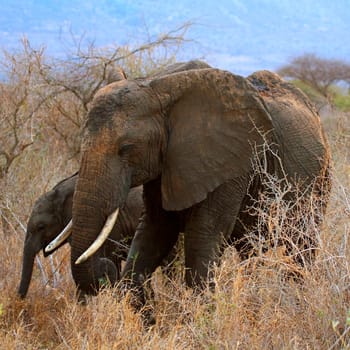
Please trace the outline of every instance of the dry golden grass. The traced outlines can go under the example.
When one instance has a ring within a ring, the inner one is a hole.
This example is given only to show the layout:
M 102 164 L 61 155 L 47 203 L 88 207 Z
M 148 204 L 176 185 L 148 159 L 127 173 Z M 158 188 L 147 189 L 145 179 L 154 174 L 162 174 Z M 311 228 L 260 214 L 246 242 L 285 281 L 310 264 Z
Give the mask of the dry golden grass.
M 332 149 L 334 164 L 334 184 L 326 216 L 319 239 L 320 246 L 314 265 L 303 272 L 303 283 L 285 277 L 285 273 L 296 268 L 292 262 L 284 257 L 281 248 L 241 263 L 234 249 L 228 248 L 225 252 L 221 265 L 215 268 L 216 292 L 206 291 L 200 296 L 184 286 L 181 272 L 171 281 L 157 270 L 151 281 L 155 292 L 153 306 L 157 322 L 151 329 L 144 328 L 140 316 L 131 310 L 126 299 L 119 300 L 116 290 L 105 290 L 96 297 L 92 297 L 86 306 L 79 305 L 76 300 L 74 284 L 70 275 L 68 246 L 55 254 L 53 260 L 40 258 L 49 282 L 44 281 L 42 274 L 36 266 L 28 295 L 25 300 L 19 300 L 16 294 L 19 282 L 23 241 L 23 229 L 35 198 L 63 177 L 72 173 L 76 168 L 76 164 L 65 164 L 58 152 L 27 152 L 6 179 L 1 189 L 5 202 L 8 225 L 0 231 L 1 264 L 0 277 L 0 349 L 204 349 L 350 349 L 350 268 L 349 238 L 350 227 L 350 116 L 338 113 L 324 121 Z M 28 165 L 37 164 L 34 168 Z

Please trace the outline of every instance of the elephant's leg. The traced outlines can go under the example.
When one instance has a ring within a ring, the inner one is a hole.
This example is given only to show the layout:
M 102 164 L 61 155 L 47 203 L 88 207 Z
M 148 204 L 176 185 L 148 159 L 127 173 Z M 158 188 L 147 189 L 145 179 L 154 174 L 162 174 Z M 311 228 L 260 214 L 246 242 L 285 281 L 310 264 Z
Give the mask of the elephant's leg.
M 160 265 L 162 261 L 169 253 L 175 244 L 179 233 L 178 215 L 174 212 L 166 212 L 161 206 L 160 188 L 159 183 L 148 183 L 144 188 L 144 194 L 145 210 L 132 241 L 126 263 L 122 273 L 123 283 L 123 287 L 132 292 L 131 304 L 136 310 L 140 310 L 145 304 L 146 300 L 144 292 L 143 284 L 156 268 Z M 149 325 L 154 323 L 154 318 L 151 311 L 146 309 L 142 313 L 145 324 Z
M 218 263 L 221 255 L 224 243 L 230 236 L 233 230 L 246 190 L 246 179 L 238 179 L 234 181 L 231 180 L 221 185 L 213 192 L 208 195 L 207 199 L 193 207 L 187 214 L 185 226 L 185 260 L 186 270 L 185 274 L 186 282 L 189 286 L 203 288 L 208 278 L 211 279 L 208 274 L 213 263 Z
M 179 253 L 182 249 L 183 245 L 183 240 L 182 240 L 178 237 L 177 241 L 166 257 L 162 260 L 161 267 L 162 267 L 162 271 L 169 279 L 173 280 L 175 277 L 178 269 L 177 267 L 177 263 L 180 259 L 179 258 Z
M 248 207 L 245 202 L 240 209 L 240 213 L 237 219 L 232 233 L 228 240 L 228 244 L 234 246 L 237 251 L 239 255 L 241 260 L 247 260 L 250 256 L 254 254 L 254 248 L 249 237 L 250 231 L 256 227 L 257 221 L 257 216 L 251 216 L 247 210 Z
M 169 253 L 175 244 L 178 237 L 179 231 L 178 215 L 174 212 L 168 212 L 162 209 L 161 202 L 160 181 L 156 180 L 144 185 L 144 197 L 145 211 L 141 219 L 132 242 L 124 269 L 122 274 L 124 278 L 130 279 L 133 284 L 140 285 L 145 279 L 149 277 L 156 268 L 160 265 L 162 261 Z
M 177 227 L 177 221 L 174 215 L 164 215 L 156 217 L 158 218 L 148 216 L 146 212 L 142 217 L 141 221 L 134 236 L 123 272 L 123 277 L 132 277 L 133 282 L 140 283 L 150 275 L 161 263 L 165 257 L 167 257 L 172 248 L 176 242 L 179 231 Z
M 244 260 L 250 257 L 254 252 L 254 248 L 251 242 L 249 235 L 255 228 L 258 222 L 258 218 L 256 215 L 252 215 L 249 209 L 255 206 L 258 199 L 258 194 L 262 187 L 261 180 L 259 176 L 254 176 L 254 178 L 249 177 L 249 187 L 246 194 L 243 199 L 241 205 L 237 219 L 233 230 L 228 240 L 228 245 L 233 245 L 236 249 L 241 259 Z

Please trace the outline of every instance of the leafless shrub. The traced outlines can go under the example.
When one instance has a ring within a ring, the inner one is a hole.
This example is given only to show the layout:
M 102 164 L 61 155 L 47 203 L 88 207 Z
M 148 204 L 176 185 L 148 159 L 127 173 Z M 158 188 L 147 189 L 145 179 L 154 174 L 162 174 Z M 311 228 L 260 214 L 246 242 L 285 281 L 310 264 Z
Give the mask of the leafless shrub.
M 23 52 L 15 54 L 4 53 L 5 58 L 2 62 L 5 81 L 0 84 L 1 103 L 0 106 L 1 131 L 0 146 L 0 176 L 3 177 L 8 173 L 10 167 L 16 158 L 22 154 L 26 148 L 33 144 L 37 132 L 34 119 L 38 111 L 42 106 L 48 97 L 42 90 L 42 83 L 38 71 L 43 61 L 44 49 L 36 50 L 32 49 L 28 41 L 22 39 Z
M 251 198 L 251 204 L 247 211 L 249 216 L 255 218 L 256 225 L 248 228 L 245 238 L 249 247 L 253 248 L 252 256 L 268 260 L 275 259 L 280 262 L 283 255 L 285 265 L 290 269 L 300 272 L 300 267 L 306 267 L 313 261 L 319 243 L 320 227 L 328 200 L 330 188 L 330 175 L 328 169 L 311 183 L 306 186 L 297 179 L 290 178 L 284 171 L 282 162 L 275 150 L 273 145 L 269 145 L 266 140 L 264 144 L 256 149 L 256 155 L 253 160 L 253 168 L 252 181 L 258 181 L 261 189 L 257 198 Z M 266 154 L 275 158 L 275 163 L 279 164 L 280 174 L 268 172 Z M 296 261 L 300 265 L 295 265 Z

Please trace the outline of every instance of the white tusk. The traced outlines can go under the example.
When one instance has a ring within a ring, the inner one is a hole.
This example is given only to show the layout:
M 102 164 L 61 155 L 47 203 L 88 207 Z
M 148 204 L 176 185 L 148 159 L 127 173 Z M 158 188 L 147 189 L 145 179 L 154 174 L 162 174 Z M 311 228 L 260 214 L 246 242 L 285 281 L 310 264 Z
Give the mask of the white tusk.
M 117 219 L 119 211 L 118 207 L 113 213 L 109 215 L 103 228 L 100 233 L 96 239 L 84 253 L 76 260 L 75 264 L 79 264 L 85 261 L 91 256 L 101 247 L 108 237 Z
M 72 231 L 72 220 L 70 220 L 70 221 L 60 234 L 52 241 L 45 247 L 45 252 L 49 253 L 55 249 L 61 244 L 71 235 Z

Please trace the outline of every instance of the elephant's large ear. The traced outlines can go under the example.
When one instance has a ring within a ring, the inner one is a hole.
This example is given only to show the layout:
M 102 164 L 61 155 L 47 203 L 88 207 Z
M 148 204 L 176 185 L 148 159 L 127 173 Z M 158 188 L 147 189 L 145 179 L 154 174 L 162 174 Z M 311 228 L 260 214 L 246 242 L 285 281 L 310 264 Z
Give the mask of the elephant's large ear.
M 166 77 L 154 84 L 158 92 L 167 94 L 171 96 L 168 118 L 169 132 L 168 148 L 165 157 L 162 175 L 162 202 L 165 210 L 181 210 L 189 207 L 205 199 L 208 193 L 212 191 L 226 180 L 248 175 L 250 171 L 254 144 L 262 144 L 262 134 L 266 134 L 272 128 L 271 120 L 255 90 L 245 79 L 227 72 L 214 69 L 207 69 L 181 73 Z

